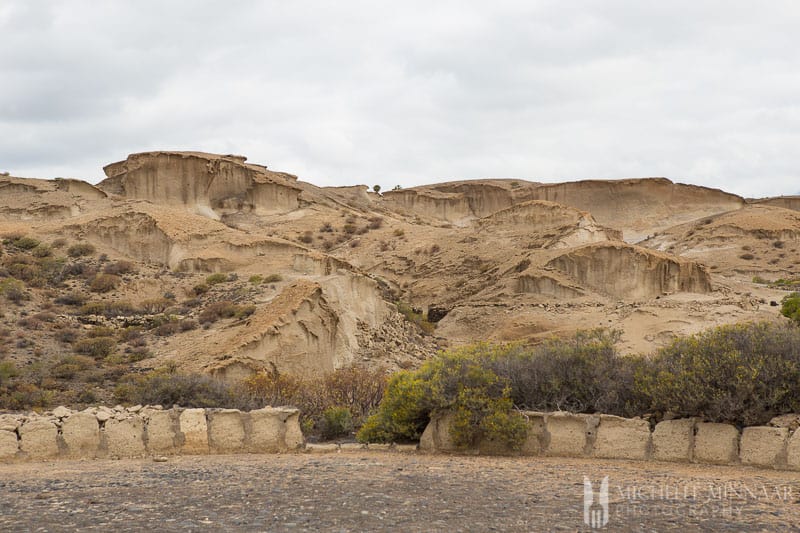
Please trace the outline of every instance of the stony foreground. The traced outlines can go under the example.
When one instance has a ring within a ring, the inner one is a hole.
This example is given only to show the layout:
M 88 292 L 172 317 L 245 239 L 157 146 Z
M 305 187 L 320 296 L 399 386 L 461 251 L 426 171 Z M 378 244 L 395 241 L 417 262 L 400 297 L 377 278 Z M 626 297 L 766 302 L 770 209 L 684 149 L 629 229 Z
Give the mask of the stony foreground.
M 377 530 L 420 531 L 578 531 L 590 529 L 583 524 L 584 475 L 593 481 L 596 504 L 602 477 L 609 476 L 609 521 L 605 531 L 711 530 L 716 531 L 800 531 L 800 478 L 797 473 L 726 467 L 554 458 L 500 458 L 426 455 L 383 452 L 344 452 L 332 454 L 305 454 L 172 457 L 166 463 L 147 460 L 68 461 L 0 466 L 0 530 L 29 531 L 92 530 L 227 531 L 354 531 Z

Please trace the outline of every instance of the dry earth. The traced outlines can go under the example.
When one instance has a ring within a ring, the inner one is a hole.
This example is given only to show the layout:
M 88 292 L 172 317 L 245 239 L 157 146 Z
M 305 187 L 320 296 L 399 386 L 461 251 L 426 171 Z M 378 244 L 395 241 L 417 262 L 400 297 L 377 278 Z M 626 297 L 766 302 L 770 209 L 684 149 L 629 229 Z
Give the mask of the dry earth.
M 674 338 L 713 326 L 747 320 L 779 320 L 777 304 L 792 286 L 765 282 L 800 279 L 800 199 L 793 197 L 749 200 L 719 190 L 675 183 L 663 178 L 592 180 L 555 184 L 506 179 L 460 181 L 375 193 L 364 187 L 318 187 L 236 156 L 185 152 L 154 152 L 134 155 L 104 168 L 109 178 L 95 186 L 75 179 L 46 180 L 0 176 L 0 283 L 22 277 L 28 297 L 0 311 L 0 357 L 23 369 L 35 369 L 57 393 L 60 376 L 72 373 L 84 381 L 80 394 L 101 401 L 119 374 L 171 365 L 234 380 L 261 369 L 316 376 L 353 363 L 391 369 L 415 367 L 441 347 L 484 340 L 533 342 L 587 328 L 604 327 L 624 330 L 622 352 L 650 352 Z M 90 376 L 62 358 L 87 336 L 99 335 L 97 327 L 110 327 L 118 343 L 99 376 Z M 107 293 L 92 287 L 94 277 L 122 261 L 133 265 Z M 125 304 L 127 311 L 95 314 L 60 298 L 69 293 L 94 305 Z M 251 310 L 204 323 L 203 312 L 223 301 Z M 396 303 L 425 312 L 432 323 L 424 332 L 403 318 Z M 64 257 L 69 245 L 92 244 L 96 251 L 86 257 Z M 25 235 L 43 242 L 41 248 L 21 249 L 8 237 Z M 222 273 L 225 282 L 203 288 L 210 273 Z M 81 403 L 77 394 L 60 394 L 61 402 Z M 135 340 L 122 330 L 127 327 L 140 328 Z M 164 333 L 154 327 L 170 321 Z
M 161 463 L 144 460 L 67 462 L 0 466 L 0 529 L 10 531 L 112 530 L 119 531 L 377 531 L 589 531 L 583 523 L 584 475 L 594 482 L 595 492 L 602 477 L 609 476 L 609 531 L 800 531 L 800 480 L 795 473 L 724 467 L 550 458 L 502 458 L 422 455 L 381 452 L 345 452 L 326 455 L 272 455 L 177 457 Z

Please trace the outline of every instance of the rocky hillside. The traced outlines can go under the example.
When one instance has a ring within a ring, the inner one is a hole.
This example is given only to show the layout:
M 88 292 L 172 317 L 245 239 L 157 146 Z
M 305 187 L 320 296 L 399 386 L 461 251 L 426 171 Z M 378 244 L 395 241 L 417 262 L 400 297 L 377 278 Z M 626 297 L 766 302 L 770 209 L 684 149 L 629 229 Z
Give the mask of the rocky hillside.
M 628 350 L 648 351 L 676 336 L 724 323 L 779 316 L 774 305 L 800 275 L 800 205 L 795 197 L 751 201 L 720 191 L 656 178 L 545 184 L 516 180 L 474 180 L 374 193 L 365 186 L 320 188 L 236 156 L 186 152 L 154 152 L 134 155 L 104 168 L 108 178 L 96 186 L 77 180 L 45 180 L 0 176 L 0 300 L 0 385 L 23 372 L 37 385 L 33 395 L 46 391 L 75 401 L 107 395 L 121 376 L 154 368 L 176 368 L 237 379 L 263 369 L 308 376 L 320 375 L 351 364 L 411 368 L 442 347 L 479 340 L 536 342 L 543 337 L 596 327 L 620 328 Z

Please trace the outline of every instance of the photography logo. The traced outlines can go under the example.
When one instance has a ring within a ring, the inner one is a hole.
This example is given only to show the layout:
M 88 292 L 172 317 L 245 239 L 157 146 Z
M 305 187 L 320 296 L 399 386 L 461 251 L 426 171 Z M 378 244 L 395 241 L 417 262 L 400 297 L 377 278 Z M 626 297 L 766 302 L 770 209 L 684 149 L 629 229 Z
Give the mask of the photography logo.
M 608 523 L 609 517 L 608 500 L 608 476 L 604 477 L 600 485 L 599 492 L 595 495 L 592 482 L 584 475 L 584 523 L 593 529 L 598 529 L 602 528 Z

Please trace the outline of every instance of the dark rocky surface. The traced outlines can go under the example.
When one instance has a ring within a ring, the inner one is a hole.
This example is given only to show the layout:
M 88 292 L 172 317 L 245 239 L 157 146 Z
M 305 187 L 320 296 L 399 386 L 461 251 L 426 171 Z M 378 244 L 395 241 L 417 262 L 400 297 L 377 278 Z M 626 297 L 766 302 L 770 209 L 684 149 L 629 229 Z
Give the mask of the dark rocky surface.
M 744 468 L 547 458 L 501 458 L 425 455 L 367 451 L 326 454 L 209 456 L 174 457 L 167 460 L 77 461 L 0 465 L 0 529 L 10 531 L 53 531 L 76 530 L 113 531 L 524 531 L 589 531 L 583 521 L 584 475 L 594 481 L 595 498 L 603 476 L 609 476 L 609 521 L 605 531 L 800 531 L 800 474 Z

